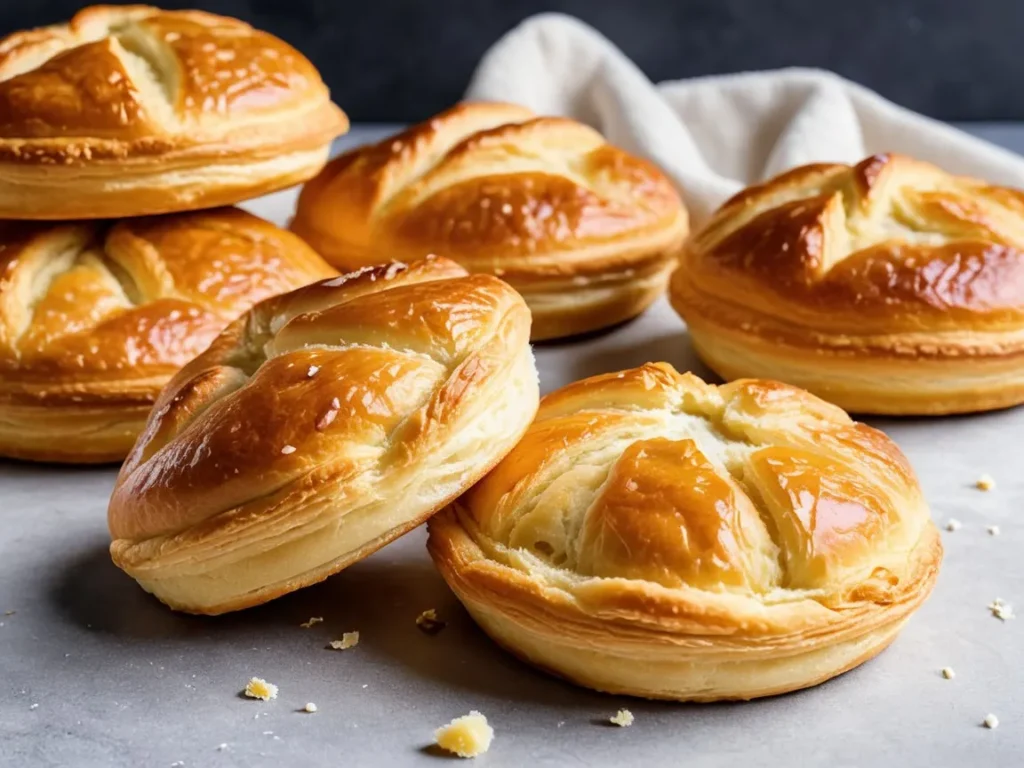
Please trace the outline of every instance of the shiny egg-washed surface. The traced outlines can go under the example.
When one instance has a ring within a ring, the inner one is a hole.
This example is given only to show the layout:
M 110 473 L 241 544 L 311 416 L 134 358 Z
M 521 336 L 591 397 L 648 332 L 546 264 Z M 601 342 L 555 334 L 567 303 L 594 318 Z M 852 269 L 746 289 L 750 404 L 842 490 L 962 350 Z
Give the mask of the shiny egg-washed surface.
M 744 191 L 726 203 L 688 245 L 669 288 L 673 304 L 687 322 L 699 350 L 711 366 L 728 378 L 751 375 L 785 379 L 853 410 L 905 413 L 970 410 L 1009 405 L 1024 399 L 1024 194 L 947 174 L 933 166 L 900 156 L 878 155 L 855 165 L 815 165 L 799 168 Z
M 534 663 L 596 688 L 664 698 L 748 698 L 810 685 L 854 666 L 883 648 L 932 587 L 943 552 L 915 476 L 899 449 L 882 433 L 852 421 L 843 411 L 797 389 L 773 382 L 743 380 L 716 388 L 662 363 L 580 381 L 545 397 L 532 427 L 508 457 L 481 483 L 431 523 L 430 549 L 444 576 L 477 619 L 501 643 Z
M 537 409 L 537 378 L 528 344 L 530 314 L 518 294 L 493 276 L 470 276 L 454 262 L 440 259 L 370 268 L 267 300 L 229 327 L 206 352 L 186 366 L 163 392 L 143 433 L 121 471 L 109 508 L 114 561 L 170 606 L 196 612 L 217 613 L 259 603 L 321 579 L 363 557 L 420 522 L 479 478 L 515 444 Z
M 460 105 L 392 137 L 337 157 L 302 190 L 293 227 L 330 261 L 343 268 L 355 268 L 376 262 L 380 248 L 400 258 L 416 258 L 432 253 L 454 259 L 471 271 L 498 274 L 523 294 L 534 313 L 534 338 L 546 338 L 589 330 L 639 314 L 662 290 L 688 225 L 685 210 L 667 178 L 652 165 L 610 145 L 590 127 L 565 118 L 539 117 L 526 108 L 502 103 L 471 103 Z
M 113 460 L 123 458 L 162 386 L 183 365 L 202 351 L 228 323 L 261 299 L 337 274 L 299 238 L 239 209 L 218 210 L 108 222 L 74 222 L 59 224 L 4 222 L 0 227 L 0 454 L 51 460 Z
M 344 114 L 333 105 L 316 69 L 298 52 L 280 40 L 237 20 L 196 11 L 168 11 L 146 6 L 100 6 L 83 9 L 66 24 L 19 32 L 0 40 L 0 214 L 22 218 L 99 217 L 170 211 L 235 202 L 307 178 L 324 163 L 329 142 L 348 127 Z

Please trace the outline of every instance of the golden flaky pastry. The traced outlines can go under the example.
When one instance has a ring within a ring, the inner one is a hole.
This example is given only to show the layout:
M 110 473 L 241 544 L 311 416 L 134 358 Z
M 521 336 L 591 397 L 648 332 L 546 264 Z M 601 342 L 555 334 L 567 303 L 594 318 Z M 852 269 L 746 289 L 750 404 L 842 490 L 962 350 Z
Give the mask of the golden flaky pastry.
M 325 163 L 331 140 L 347 129 L 347 118 L 330 100 L 328 92 L 313 65 L 289 45 L 238 20 L 196 11 L 169 11 L 140 5 L 88 7 L 65 24 L 14 33 L 0 41 L 0 218 L 47 219 L 116 217 L 204 208 L 233 203 L 297 183 L 314 175 Z
M 688 227 L 686 212 L 667 178 L 650 164 L 609 145 L 597 132 L 573 120 L 538 116 L 523 107 L 499 103 L 467 103 L 455 107 L 378 144 L 358 149 L 336 158 L 302 190 L 292 227 L 331 262 L 345 269 L 373 263 L 379 250 L 412 260 L 432 253 L 456 260 L 471 272 L 498 274 L 521 293 L 532 311 L 534 340 L 566 336 L 612 325 L 639 314 L 663 291 Z
M 844 412 L 800 390 L 775 382 L 743 380 L 716 388 L 662 363 L 584 380 L 547 396 L 525 438 L 478 486 L 430 522 L 429 549 L 443 576 L 477 621 L 501 645 L 532 664 L 601 691 L 676 700 L 748 699 L 812 686 L 856 666 L 884 649 L 932 589 L 943 550 L 912 470 L 898 448 L 880 432 L 850 420 Z
M 0 222 L 0 456 L 63 462 L 103 462 L 123 459 L 129 451 L 162 387 L 180 367 L 203 350 L 229 323 L 259 300 L 338 274 L 297 237 L 241 210 L 231 208 L 111 222 L 44 223 Z
M 946 174 L 933 166 L 900 156 L 878 155 L 855 165 L 814 165 L 802 167 L 744 191 L 726 203 L 688 245 L 670 288 L 671 302 L 686 321 L 699 355 L 725 379 L 748 376 L 778 379 L 800 386 L 851 411 L 898 414 L 941 414 L 1007 407 L 1024 401 L 1024 193 Z
M 109 508 L 112 559 L 147 590 L 172 607 L 196 613 L 219 613 L 254 605 L 322 579 L 369 554 L 419 524 L 478 480 L 514 446 L 532 420 L 538 401 L 537 376 L 528 342 L 530 317 L 521 296 L 492 276 L 470 276 L 454 262 L 439 259 L 369 268 L 266 301 L 228 328 L 205 353 L 184 368 L 161 395 L 146 429 L 122 469 Z

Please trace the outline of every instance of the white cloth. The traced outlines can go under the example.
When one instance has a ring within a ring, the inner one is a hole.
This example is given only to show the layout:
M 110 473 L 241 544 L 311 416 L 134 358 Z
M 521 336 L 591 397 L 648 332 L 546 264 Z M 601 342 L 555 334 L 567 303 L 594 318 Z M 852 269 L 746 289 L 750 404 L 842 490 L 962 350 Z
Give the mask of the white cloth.
M 876 152 L 901 152 L 933 163 L 953 173 L 970 175 L 1005 185 L 1024 187 L 1024 158 L 898 106 L 863 87 L 823 70 L 793 69 L 707 77 L 653 84 L 619 49 L 593 29 L 574 18 L 558 14 L 544 14 L 528 19 L 504 36 L 483 56 L 468 90 L 466 99 L 511 101 L 525 105 L 540 113 L 569 116 L 598 128 L 610 142 L 653 161 L 675 180 L 697 224 L 737 190 L 795 166 L 811 162 L 855 162 Z

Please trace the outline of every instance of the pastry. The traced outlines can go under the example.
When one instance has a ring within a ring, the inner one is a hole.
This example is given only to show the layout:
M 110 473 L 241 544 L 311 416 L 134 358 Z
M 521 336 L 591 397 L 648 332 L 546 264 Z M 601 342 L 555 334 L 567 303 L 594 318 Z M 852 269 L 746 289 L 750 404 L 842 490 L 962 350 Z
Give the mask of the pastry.
M 428 548 L 445 579 L 481 627 L 502 646 L 528 662 L 584 686 L 608 692 L 672 700 L 750 699 L 812 686 L 859 665 L 885 648 L 931 591 L 943 551 L 914 473 L 899 449 L 884 434 L 851 420 L 843 411 L 803 391 L 777 382 L 746 380 L 715 387 L 662 363 L 579 381 L 546 397 L 524 439 L 480 484 L 430 521 Z
M 0 456 L 45 461 L 90 463 L 122 460 L 129 451 L 162 387 L 179 368 L 205 348 L 227 324 L 259 300 L 337 274 L 299 238 L 239 209 L 227 209 L 107 222 L 0 222 Z
M 1024 193 L 950 175 L 930 165 L 897 155 L 877 155 L 852 166 L 835 164 L 803 166 L 745 191 L 728 201 L 689 242 L 670 286 L 671 302 L 687 323 L 696 350 L 712 369 L 727 379 L 750 376 L 779 379 L 804 388 L 853 412 L 890 414 L 945 414 L 1007 407 L 1024 401 Z
M 538 379 L 528 342 L 530 315 L 519 294 L 495 277 L 468 274 L 452 261 L 434 259 L 368 268 L 263 302 L 228 328 L 204 353 L 187 365 L 162 393 L 146 428 L 121 471 L 108 510 L 114 562 L 170 607 L 194 613 L 215 614 L 258 604 L 330 576 L 412 529 L 479 479 L 511 449 L 531 422 L 538 402 Z
M 499 275 L 523 295 L 533 314 L 533 339 L 538 340 L 567 336 L 610 326 L 639 314 L 662 293 L 687 230 L 687 214 L 669 181 L 652 165 L 609 145 L 595 130 L 568 119 L 537 116 L 525 108 L 503 103 L 466 103 L 381 142 L 339 156 L 303 188 L 292 228 L 337 267 L 350 269 L 373 263 L 380 249 L 398 258 L 415 259 L 431 253 L 455 259 L 471 272 Z
M 348 128 L 345 114 L 332 103 L 314 66 L 289 45 L 238 20 L 197 11 L 166 11 L 146 5 L 89 7 L 76 14 L 69 23 L 14 33 L 0 40 L 0 218 L 55 219 L 117 217 L 197 209 L 233 203 L 301 182 L 317 173 L 326 160 L 331 141 Z

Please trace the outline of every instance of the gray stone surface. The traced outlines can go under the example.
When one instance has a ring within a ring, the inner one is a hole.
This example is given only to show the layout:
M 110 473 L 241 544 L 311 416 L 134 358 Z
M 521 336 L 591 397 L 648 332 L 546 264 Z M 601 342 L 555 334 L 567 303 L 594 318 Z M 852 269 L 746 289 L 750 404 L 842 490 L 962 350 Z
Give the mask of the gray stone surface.
M 491 751 L 477 762 L 485 766 L 686 765 L 695 768 L 730 765 L 871 766 L 1020 766 L 1024 749 L 1024 618 L 1001 622 L 985 608 L 997 596 L 1024 609 L 1024 408 L 993 414 L 943 419 L 870 420 L 894 437 L 914 463 L 940 525 L 953 516 L 964 524 L 956 533 L 942 532 L 947 556 L 935 593 L 890 649 L 865 666 L 815 689 L 749 704 L 671 705 L 601 695 L 570 686 L 520 664 L 499 650 L 474 626 L 429 563 L 421 529 L 324 583 L 256 609 L 213 619 L 173 614 L 141 590 L 108 560 L 105 506 L 115 473 L 112 469 L 68 469 L 0 461 L 0 614 L 0 656 L 0 764 L 14 766 L 313 766 L 443 764 L 428 748 L 435 727 L 474 708 L 486 713 L 497 732 Z M 708 375 L 691 351 L 682 324 L 663 302 L 645 316 L 604 336 L 571 345 L 543 345 L 537 351 L 545 392 L 583 376 L 660 359 Z M 243 699 L 239 693 L 253 674 L 280 685 L 278 700 L 266 703 Z M 433 607 L 450 624 L 439 636 L 424 636 L 413 623 L 420 611 Z M 284 193 L 252 207 L 281 221 L 287 216 L 293 197 Z M 325 650 L 327 642 L 350 630 L 361 631 L 361 644 L 345 653 Z M 633 710 L 637 723 L 627 730 L 603 724 L 621 706 Z M 989 133 L 1018 148 L 1024 145 L 1024 129 L 989 128 Z M 999 487 L 986 495 L 972 487 L 983 471 L 995 476 Z M 994 732 L 980 726 L 990 711 L 1002 722 Z M 305 630 L 298 625 L 312 616 L 324 616 L 324 623 Z M 953 666 L 957 678 L 944 681 L 939 669 Z M 298 711 L 310 700 L 320 707 L 315 715 Z M 1000 537 L 985 532 L 992 523 L 1001 526 Z

